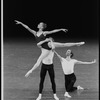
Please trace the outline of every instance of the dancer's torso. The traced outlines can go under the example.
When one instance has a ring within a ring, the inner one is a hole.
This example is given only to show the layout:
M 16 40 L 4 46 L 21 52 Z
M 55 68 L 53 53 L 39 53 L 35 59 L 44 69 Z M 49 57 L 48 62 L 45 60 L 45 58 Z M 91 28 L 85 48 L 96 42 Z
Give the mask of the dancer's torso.
M 74 67 L 76 60 L 74 59 L 69 60 L 69 61 L 64 58 L 62 58 L 62 62 L 61 62 L 64 74 L 69 74 L 74 73 Z
M 42 63 L 49 65 L 49 64 L 53 64 L 53 61 L 54 53 L 51 49 L 50 52 L 47 57 L 45 57 L 42 61 Z
M 42 32 L 38 37 L 36 34 L 36 38 L 37 42 L 38 43 L 45 40 L 46 38 L 46 37 Z M 48 42 L 43 42 L 45 43 L 41 44 L 42 48 L 49 50 L 51 50 L 51 47 L 48 46 Z
M 37 43 L 38 43 L 46 39 L 46 37 L 43 33 L 42 31 L 40 35 L 36 35 L 36 37 Z M 38 32 L 37 34 L 39 34 Z

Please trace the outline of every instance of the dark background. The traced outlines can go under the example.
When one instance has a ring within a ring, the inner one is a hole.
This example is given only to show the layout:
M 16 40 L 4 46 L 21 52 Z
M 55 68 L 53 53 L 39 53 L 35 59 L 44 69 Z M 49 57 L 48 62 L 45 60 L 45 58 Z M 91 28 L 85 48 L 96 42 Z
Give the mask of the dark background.
M 98 11 L 98 0 L 3 0 L 3 9 L 4 31 L 3 36 L 4 34 L 4 40 L 13 39 L 17 40 L 20 39 L 33 39 L 34 41 L 34 36 L 28 31 L 20 25 L 16 25 L 14 21 L 14 20 L 18 20 L 29 26 L 30 28 L 36 30 L 37 32 L 37 26 L 39 22 L 43 22 L 47 24 L 47 28 L 44 30 L 51 30 L 61 28 L 65 28 L 69 29 L 68 33 L 60 32 L 50 35 L 51 36 L 55 39 L 81 39 L 94 40 L 98 40 L 98 24 L 99 20 Z

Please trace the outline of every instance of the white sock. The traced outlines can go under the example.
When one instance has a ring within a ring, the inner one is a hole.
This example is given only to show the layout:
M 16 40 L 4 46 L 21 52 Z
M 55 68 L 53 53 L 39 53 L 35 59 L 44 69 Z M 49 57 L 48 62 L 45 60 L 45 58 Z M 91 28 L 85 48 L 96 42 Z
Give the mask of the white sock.
M 55 100 L 59 100 L 59 99 L 55 93 L 54 96 Z
M 35 100 L 40 100 L 42 96 L 42 94 L 39 94 L 38 98 Z
M 72 97 L 67 93 L 69 92 L 65 92 L 64 96 L 66 96 L 70 98 Z
M 42 94 L 39 94 L 39 96 L 42 96 Z

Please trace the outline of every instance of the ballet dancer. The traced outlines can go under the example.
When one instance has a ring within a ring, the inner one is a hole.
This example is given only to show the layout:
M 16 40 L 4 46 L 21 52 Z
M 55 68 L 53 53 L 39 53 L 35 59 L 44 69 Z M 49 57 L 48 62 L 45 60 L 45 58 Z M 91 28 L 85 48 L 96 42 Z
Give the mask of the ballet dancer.
M 55 49 L 53 47 L 49 47 L 48 44 L 49 41 L 50 43 L 50 40 L 46 38 L 46 35 L 54 33 L 61 31 L 67 32 L 69 30 L 65 29 L 61 28 L 62 29 L 57 29 L 50 31 L 43 31 L 46 27 L 48 25 L 44 24 L 46 23 L 40 22 L 37 27 L 39 30 L 37 32 L 34 30 L 30 28 L 26 25 L 19 21 L 15 20 L 16 24 L 20 24 L 21 25 L 34 35 L 37 41 L 37 46 L 41 44 L 41 54 L 38 59 L 35 65 L 33 66 L 39 66 L 43 58 L 45 58 L 49 53 L 51 49 Z M 58 45 L 60 45 L 59 42 Z
M 74 83 L 76 82 L 76 77 L 74 73 L 74 65 L 77 64 L 92 64 L 96 62 L 96 60 L 95 60 L 91 62 L 87 62 L 79 61 L 75 59 L 72 59 L 73 54 L 71 50 L 69 48 L 66 53 L 66 58 L 61 57 L 56 51 L 54 51 L 56 55 L 57 55 L 60 60 L 64 74 L 65 80 L 65 87 L 66 91 L 64 95 L 65 96 L 71 98 L 71 97 L 68 92 L 71 92 L 78 89 L 84 89 L 84 88 L 80 86 L 74 87 Z

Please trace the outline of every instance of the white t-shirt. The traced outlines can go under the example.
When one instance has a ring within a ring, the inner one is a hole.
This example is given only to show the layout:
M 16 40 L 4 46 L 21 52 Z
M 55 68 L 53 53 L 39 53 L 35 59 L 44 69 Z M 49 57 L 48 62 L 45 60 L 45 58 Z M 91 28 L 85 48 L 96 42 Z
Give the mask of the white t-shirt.
M 72 59 L 68 60 L 64 58 L 63 57 L 61 63 L 64 74 L 69 74 L 74 73 L 74 66 L 77 61 L 78 60 Z

